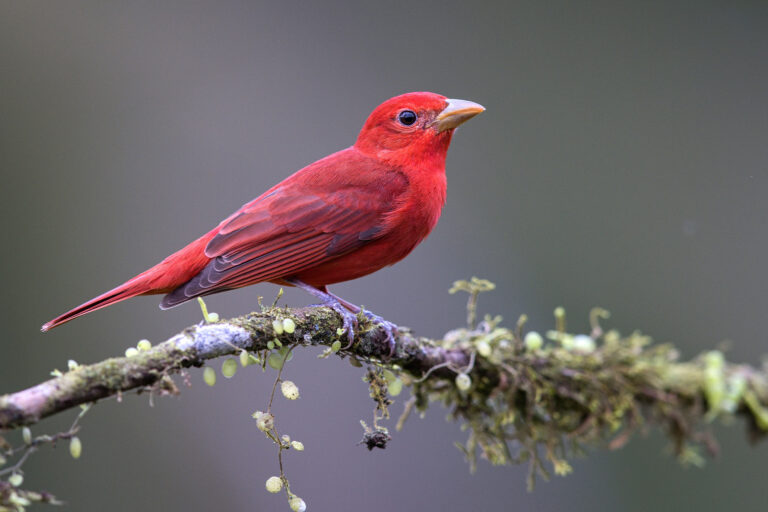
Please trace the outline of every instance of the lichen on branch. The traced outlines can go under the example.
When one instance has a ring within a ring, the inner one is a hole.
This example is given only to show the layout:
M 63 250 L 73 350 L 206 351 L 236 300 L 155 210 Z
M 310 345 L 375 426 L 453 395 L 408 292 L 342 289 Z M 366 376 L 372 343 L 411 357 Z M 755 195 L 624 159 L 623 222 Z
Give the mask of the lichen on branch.
M 25 390 L 0 396 L 0 431 L 33 424 L 46 417 L 85 403 L 89 403 L 135 389 L 168 392 L 178 392 L 170 377 L 188 367 L 201 366 L 208 360 L 240 353 L 244 350 L 255 353 L 277 350 L 276 341 L 282 345 L 319 346 L 331 346 L 342 337 L 343 322 L 338 313 L 327 307 L 289 308 L 268 307 L 261 311 L 214 323 L 191 326 L 168 340 L 144 350 L 133 350 L 125 357 L 112 358 L 90 365 L 79 365 L 70 371 Z M 388 363 L 418 374 L 446 361 L 453 361 L 459 364 L 468 357 L 462 350 L 441 349 L 431 340 L 415 337 L 405 328 L 398 333 L 396 354 L 388 359 L 390 349 L 384 332 L 362 317 L 353 347 L 336 352 L 339 356 L 381 361 L 387 359 Z M 290 319 L 294 326 L 292 332 L 276 331 L 275 320 Z
M 386 368 L 386 380 L 374 373 L 372 393 L 378 404 L 387 403 L 381 392 L 393 382 L 410 386 L 413 396 L 397 426 L 401 427 L 412 408 L 423 412 L 432 402 L 441 402 L 468 432 L 468 439 L 459 446 L 474 469 L 478 454 L 493 464 L 529 463 L 531 485 L 536 475 L 566 474 L 572 470 L 567 458 L 591 444 L 602 443 L 613 449 L 622 446 L 641 426 L 656 425 L 666 433 L 682 462 L 699 463 L 701 447 L 713 454 L 717 447 L 708 427 L 716 419 L 740 416 L 746 419 L 750 439 L 755 440 L 768 434 L 768 369 L 728 363 L 720 351 L 711 351 L 684 363 L 672 345 L 656 344 L 638 331 L 624 336 L 615 331 L 603 332 L 600 322 L 608 313 L 598 307 L 590 314 L 588 335 L 567 332 L 564 309 L 556 308 L 554 328 L 542 334 L 524 331 L 526 318 L 522 315 L 513 327 L 503 327 L 501 317 L 487 316 L 477 324 L 477 295 L 494 287 L 486 280 L 457 281 L 452 290 L 469 292 L 467 327 L 448 332 L 442 339 L 417 338 L 408 329 L 399 329 L 393 356 L 384 332 L 361 316 L 353 345 L 347 349 L 342 318 L 328 307 L 290 308 L 272 306 L 240 317 L 219 321 L 209 314 L 208 323 L 192 326 L 155 347 L 143 342 L 123 356 L 88 365 L 76 365 L 70 371 L 31 388 L 0 397 L 0 432 L 33 424 L 52 414 L 134 390 L 156 393 L 178 393 L 171 376 L 212 359 L 231 355 L 265 364 L 303 346 L 326 346 L 323 357 L 335 355 Z M 211 370 L 205 381 L 216 379 Z M 374 416 L 374 427 L 383 416 Z

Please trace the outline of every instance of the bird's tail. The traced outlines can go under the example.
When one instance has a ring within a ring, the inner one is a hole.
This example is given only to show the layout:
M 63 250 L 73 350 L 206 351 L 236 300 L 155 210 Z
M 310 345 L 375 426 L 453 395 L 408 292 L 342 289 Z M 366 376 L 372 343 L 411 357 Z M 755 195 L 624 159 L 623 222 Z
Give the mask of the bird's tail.
M 78 317 L 135 296 L 168 293 L 189 280 L 207 265 L 210 259 L 205 256 L 204 248 L 208 242 L 215 234 L 213 230 L 165 259 L 161 262 L 119 286 L 105 293 L 94 298 L 46 323 L 40 329 L 44 332 Z
M 46 332 L 51 329 L 83 315 L 133 297 L 151 292 L 145 284 L 139 278 L 142 276 L 138 276 L 109 291 L 90 300 L 42 325 L 41 331 Z

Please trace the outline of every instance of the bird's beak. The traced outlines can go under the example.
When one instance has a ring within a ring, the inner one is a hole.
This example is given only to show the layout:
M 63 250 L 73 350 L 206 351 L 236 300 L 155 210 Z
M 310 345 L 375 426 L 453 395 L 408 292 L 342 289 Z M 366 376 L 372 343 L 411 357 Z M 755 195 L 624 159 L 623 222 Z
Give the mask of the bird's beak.
M 432 125 L 439 133 L 456 127 L 473 117 L 485 111 L 484 107 L 477 103 L 469 101 L 457 99 L 448 99 L 446 108 L 441 111 L 435 119 Z

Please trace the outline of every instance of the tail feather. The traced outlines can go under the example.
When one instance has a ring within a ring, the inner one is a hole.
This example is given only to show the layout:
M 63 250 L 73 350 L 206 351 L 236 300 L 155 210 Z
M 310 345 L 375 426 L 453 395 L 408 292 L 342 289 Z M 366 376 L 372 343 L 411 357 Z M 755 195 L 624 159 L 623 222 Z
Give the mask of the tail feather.
M 147 292 L 146 288 L 130 281 L 118 287 L 92 299 L 44 324 L 41 328 L 41 332 L 46 332 L 52 328 L 56 327 L 78 317 L 113 304 L 117 302 L 143 294 Z
M 205 267 L 211 261 L 205 254 L 205 248 L 208 241 L 217 233 L 214 229 L 175 253 L 172 254 L 159 263 L 117 287 L 53 319 L 42 326 L 40 330 L 44 332 L 78 317 L 127 299 L 141 295 L 162 294 L 170 292 L 188 281 Z

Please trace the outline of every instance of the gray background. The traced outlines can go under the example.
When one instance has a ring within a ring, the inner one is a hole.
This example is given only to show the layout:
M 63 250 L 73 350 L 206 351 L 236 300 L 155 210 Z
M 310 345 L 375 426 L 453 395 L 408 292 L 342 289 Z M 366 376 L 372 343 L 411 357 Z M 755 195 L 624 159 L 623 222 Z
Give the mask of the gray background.
M 553 307 L 564 305 L 573 328 L 585 330 L 587 310 L 598 304 L 614 312 L 610 324 L 626 332 L 639 327 L 661 341 L 676 341 L 686 358 L 731 339 L 730 359 L 757 363 L 766 351 L 766 195 L 768 184 L 768 4 L 762 1 L 708 2 L 349 2 L 30 2 L 0 2 L 0 159 L 3 219 L 0 393 L 32 385 L 71 358 L 87 363 L 117 354 L 143 337 L 159 341 L 201 317 L 195 304 L 160 313 L 156 298 L 140 298 L 103 310 L 42 336 L 39 324 L 134 275 L 198 236 L 242 204 L 303 165 L 352 143 L 369 110 L 386 98 L 409 90 L 429 90 L 482 103 L 488 111 L 459 130 L 448 158 L 449 199 L 438 228 L 407 260 L 371 276 L 335 287 L 336 292 L 424 335 L 438 336 L 464 321 L 464 298 L 446 294 L 452 280 L 477 275 L 496 281 L 498 290 L 481 298 L 481 311 L 504 314 L 509 322 L 526 311 L 533 329 L 548 329 Z M 287 469 L 294 488 L 314 510 L 765 510 L 767 444 L 749 448 L 740 425 L 718 429 L 724 453 L 702 470 L 684 470 L 665 454 L 665 441 L 657 434 L 635 440 L 619 452 L 596 451 L 574 463 L 575 473 L 525 492 L 525 467 L 493 468 L 482 462 L 472 476 L 452 443 L 465 437 L 438 406 L 396 435 L 388 450 L 370 453 L 355 444 L 372 407 L 358 370 L 339 360 L 317 361 L 311 351 L 301 351 L 286 372 L 303 390 L 299 403 L 277 402 L 281 428 L 307 444 L 304 454 L 287 454 Z M 27 466 L 29 486 L 52 490 L 69 501 L 68 510 L 287 510 L 283 497 L 266 494 L 262 482 L 276 471 L 276 456 L 248 416 L 265 403 L 271 376 L 252 369 L 211 389 L 192 371 L 192 387 L 149 408 L 147 396 L 100 404 L 84 421 L 84 457 L 74 462 L 63 447 L 37 454 Z M 266 284 L 210 298 L 209 306 L 224 316 L 253 310 L 258 295 L 273 297 L 277 287 Z M 52 432 L 71 420 L 67 414 L 33 429 Z M 309 297 L 291 290 L 284 301 L 292 306 L 310 303 Z

